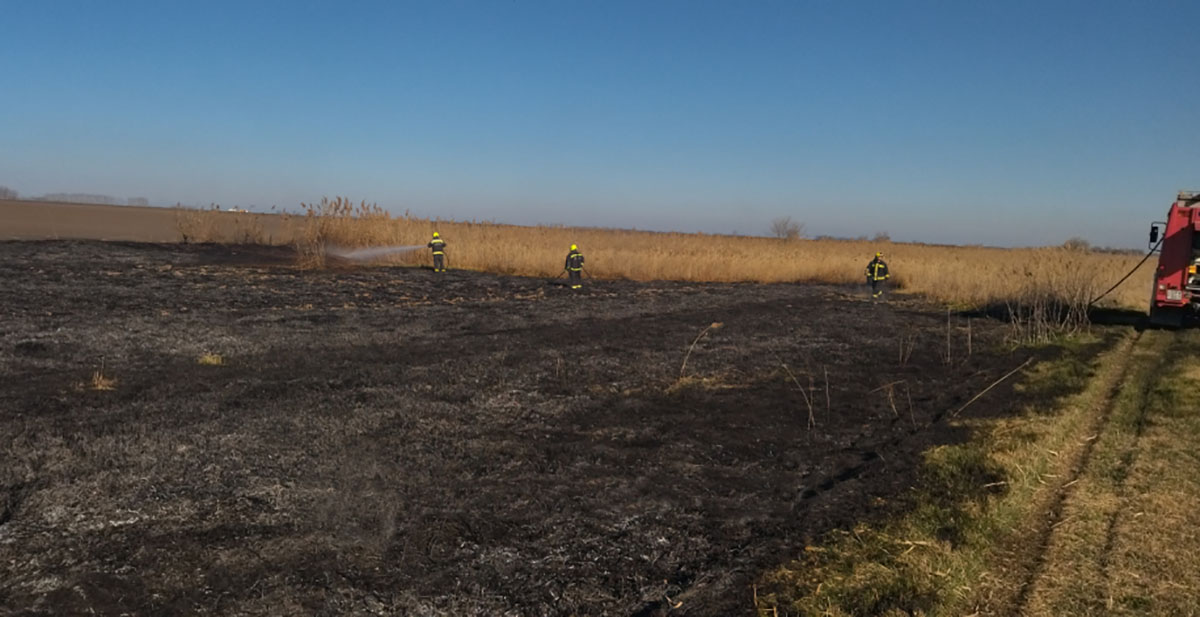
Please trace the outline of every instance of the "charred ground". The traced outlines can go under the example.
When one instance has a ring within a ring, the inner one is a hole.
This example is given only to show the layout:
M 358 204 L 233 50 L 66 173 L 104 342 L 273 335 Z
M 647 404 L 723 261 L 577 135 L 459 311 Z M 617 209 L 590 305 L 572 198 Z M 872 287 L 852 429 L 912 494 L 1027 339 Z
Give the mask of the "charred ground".
M 545 280 L 404 268 L 298 271 L 284 251 L 220 247 L 55 242 L 1 243 L 0 432 L 0 614 L 228 614 L 731 615 L 752 613 L 750 584 L 762 571 L 787 560 L 830 528 L 879 515 L 903 502 L 924 448 L 960 438 L 945 417 L 1030 354 L 1001 347 L 1002 325 L 982 318 L 967 324 L 917 300 L 895 296 L 878 305 L 852 288 L 788 285 L 735 285 L 594 281 L 580 294 Z M 972 405 L 967 414 L 1003 413 L 1014 405 L 1003 386 Z M 112 390 L 93 390 L 90 380 L 95 372 L 116 381 Z M 698 340 L 680 380 L 683 356 L 700 332 L 721 322 Z M 217 366 L 197 362 L 205 353 L 221 356 Z

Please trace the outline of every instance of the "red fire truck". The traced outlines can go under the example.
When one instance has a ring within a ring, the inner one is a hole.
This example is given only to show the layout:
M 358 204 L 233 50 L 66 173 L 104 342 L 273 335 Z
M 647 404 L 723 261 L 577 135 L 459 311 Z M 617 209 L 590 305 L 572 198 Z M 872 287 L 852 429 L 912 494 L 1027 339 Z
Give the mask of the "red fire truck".
M 1200 265 L 1200 191 L 1181 191 L 1169 210 L 1166 222 L 1153 222 L 1150 232 L 1150 246 L 1152 250 L 1161 243 L 1150 306 L 1150 319 L 1153 324 L 1162 326 L 1179 327 L 1188 319 L 1195 317 L 1200 306 L 1200 275 L 1197 270 Z

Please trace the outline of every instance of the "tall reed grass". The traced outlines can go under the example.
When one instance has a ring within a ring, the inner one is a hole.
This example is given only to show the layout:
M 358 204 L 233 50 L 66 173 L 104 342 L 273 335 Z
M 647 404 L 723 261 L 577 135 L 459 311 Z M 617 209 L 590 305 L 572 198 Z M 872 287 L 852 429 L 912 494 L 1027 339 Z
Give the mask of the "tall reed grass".
M 243 212 L 222 211 L 215 204 L 206 209 L 186 208 L 176 205 L 175 212 L 176 228 L 183 243 L 207 243 L 215 242 L 241 244 L 272 244 L 272 239 L 265 229 L 267 221 L 273 222 L 269 215 Z
M 877 250 L 883 252 L 893 274 L 891 282 L 898 289 L 920 293 L 958 308 L 981 308 L 1010 313 L 1034 325 L 1032 335 L 1052 326 L 1058 330 L 1086 323 L 1087 302 L 1135 266 L 1138 255 L 1102 253 L 1074 247 L 1011 249 L 862 241 L 788 239 L 553 226 L 520 226 L 483 222 L 444 221 L 391 214 L 376 205 L 339 198 L 303 205 L 303 215 L 282 215 L 270 226 L 272 243 L 295 245 L 302 266 L 321 267 L 328 263 L 328 248 L 422 245 L 437 230 L 446 241 L 449 268 L 551 278 L 561 273 L 569 246 L 576 243 L 587 258 L 587 270 L 593 277 L 605 279 L 702 281 L 707 282 L 811 282 L 843 284 L 863 283 L 865 266 Z M 1148 265 L 1102 301 L 1100 305 L 1144 309 L 1151 284 L 1151 269 Z M 201 210 L 188 212 L 190 225 L 208 229 L 228 229 L 237 215 Z M 421 252 L 391 259 L 422 264 L 431 258 Z M 206 241 L 237 241 L 235 228 L 227 240 L 210 231 Z M 181 236 L 190 237 L 181 225 Z

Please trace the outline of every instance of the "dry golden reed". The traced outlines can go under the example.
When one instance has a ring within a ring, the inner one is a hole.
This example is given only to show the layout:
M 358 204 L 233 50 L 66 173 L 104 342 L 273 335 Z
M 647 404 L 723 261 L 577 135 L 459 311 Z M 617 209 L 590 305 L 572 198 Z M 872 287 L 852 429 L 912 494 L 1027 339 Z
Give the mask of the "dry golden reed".
M 407 216 L 394 217 L 377 205 L 340 198 L 304 205 L 304 215 L 278 215 L 267 225 L 272 244 L 294 244 L 304 267 L 326 266 L 328 248 L 424 245 L 435 230 L 445 239 L 449 268 L 550 278 L 561 274 L 568 247 L 576 243 L 587 258 L 587 273 L 600 279 L 673 280 L 704 282 L 812 282 L 841 284 L 865 282 L 865 264 L 880 250 L 891 267 L 893 286 L 960 307 L 1014 307 L 1031 298 L 1049 306 L 1050 312 L 1075 311 L 1115 282 L 1138 263 L 1138 255 L 1102 253 L 1078 248 L 1055 247 L 1011 249 L 863 241 L 789 239 L 551 226 L 519 226 L 493 223 L 440 221 Z M 1152 267 L 1149 263 L 1099 304 L 1144 309 L 1149 296 Z M 201 210 L 185 212 L 206 217 L 204 224 L 188 221 L 203 229 L 231 227 L 233 214 Z M 394 257 L 393 262 L 429 263 L 428 251 Z M 214 233 L 209 241 L 233 242 Z
M 272 237 L 265 230 L 267 222 L 276 223 L 275 216 L 263 214 L 220 210 L 215 204 L 206 209 L 196 209 L 177 206 L 175 210 L 175 225 L 183 243 L 210 243 L 215 242 L 233 244 L 274 244 Z

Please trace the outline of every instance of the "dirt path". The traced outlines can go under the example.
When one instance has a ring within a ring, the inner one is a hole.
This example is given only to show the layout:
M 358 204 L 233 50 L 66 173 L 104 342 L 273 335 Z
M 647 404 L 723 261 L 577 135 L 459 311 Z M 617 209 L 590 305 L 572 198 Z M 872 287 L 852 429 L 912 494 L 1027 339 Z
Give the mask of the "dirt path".
M 1195 615 L 1200 608 L 1194 597 L 1200 542 L 1194 505 L 1200 490 L 1200 459 L 1194 455 L 1195 438 L 1200 432 L 1200 421 L 1194 393 L 1200 374 L 1200 365 L 1194 351 L 1196 334 L 1147 331 L 1135 337 L 1114 356 L 1102 378 L 1109 393 L 1095 411 L 1094 423 L 1074 453 L 1062 453 L 1077 460 L 1069 466 L 1070 472 L 1055 479 L 1058 485 L 1038 522 L 1034 522 L 1027 574 L 1008 610 L 984 613 L 1034 616 L 1124 614 L 1149 615 Z

